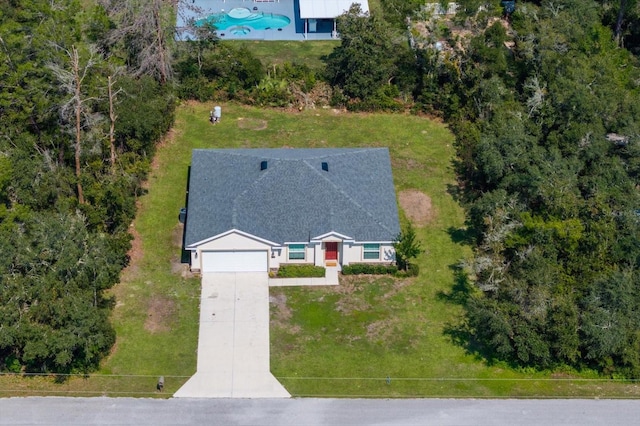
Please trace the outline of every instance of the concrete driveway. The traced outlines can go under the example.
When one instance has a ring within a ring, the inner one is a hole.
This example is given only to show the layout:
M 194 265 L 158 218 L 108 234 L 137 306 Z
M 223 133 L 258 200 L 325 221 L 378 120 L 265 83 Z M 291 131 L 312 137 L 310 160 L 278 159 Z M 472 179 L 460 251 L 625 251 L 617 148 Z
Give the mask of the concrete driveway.
M 202 285 L 197 365 L 197 372 L 174 395 L 175 397 L 208 398 L 267 398 L 290 397 L 289 393 L 273 376 L 270 371 L 269 315 L 269 301 L 268 278 L 267 273 L 205 273 L 202 278 Z

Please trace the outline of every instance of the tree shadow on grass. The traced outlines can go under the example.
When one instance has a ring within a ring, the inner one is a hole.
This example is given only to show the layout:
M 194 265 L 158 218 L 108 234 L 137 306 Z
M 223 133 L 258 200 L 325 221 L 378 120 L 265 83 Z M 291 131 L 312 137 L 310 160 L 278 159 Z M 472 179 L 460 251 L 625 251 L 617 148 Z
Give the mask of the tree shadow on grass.
M 465 272 L 461 264 L 456 264 L 452 265 L 449 265 L 449 269 L 453 271 L 454 277 L 454 283 L 450 292 L 443 291 L 439 291 L 436 296 L 439 300 L 458 305 L 465 306 L 469 298 L 474 290 L 473 285 L 470 281 L 466 272 Z
M 473 246 L 477 238 L 477 233 L 472 228 L 464 227 L 458 228 L 454 227 L 447 228 L 447 232 L 453 242 L 460 245 Z
M 494 364 L 495 359 L 490 350 L 482 345 L 482 344 L 476 337 L 474 332 L 469 325 L 465 317 L 455 323 L 452 322 L 445 324 L 443 333 L 457 346 L 464 348 L 466 353 L 473 356 L 477 360 L 481 360 L 486 362 L 490 365 Z M 466 309 L 466 307 L 475 290 L 473 285 L 461 264 L 449 265 L 454 275 L 454 283 L 450 292 L 442 291 L 438 292 L 436 296 L 439 300 L 449 303 L 461 306 Z

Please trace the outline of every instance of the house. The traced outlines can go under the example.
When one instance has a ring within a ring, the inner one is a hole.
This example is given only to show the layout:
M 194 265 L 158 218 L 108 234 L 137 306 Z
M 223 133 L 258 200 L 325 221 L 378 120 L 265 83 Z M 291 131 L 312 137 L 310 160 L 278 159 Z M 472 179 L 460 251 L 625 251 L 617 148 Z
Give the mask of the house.
M 349 10 L 352 4 L 359 4 L 362 12 L 367 14 L 369 10 L 368 0 L 325 0 L 321 1 L 313 0 L 298 0 L 300 18 L 304 23 L 304 37 L 307 38 L 307 33 L 327 32 L 331 31 L 332 38 L 337 38 L 336 18 Z
M 357 262 L 388 263 L 394 260 L 393 242 L 400 231 L 397 206 L 388 148 L 329 149 L 201 149 L 193 151 L 190 171 L 184 241 L 186 250 L 190 252 L 191 271 L 211 272 L 270 271 L 285 263 L 306 263 L 321 266 L 339 266 Z

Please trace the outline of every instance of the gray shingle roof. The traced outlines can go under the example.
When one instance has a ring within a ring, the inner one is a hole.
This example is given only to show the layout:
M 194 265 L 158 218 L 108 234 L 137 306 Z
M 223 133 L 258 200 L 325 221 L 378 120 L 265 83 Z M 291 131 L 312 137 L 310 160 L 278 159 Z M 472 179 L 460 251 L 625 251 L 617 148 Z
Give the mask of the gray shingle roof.
M 392 241 L 399 232 L 399 221 L 388 148 L 328 149 L 202 149 L 193 151 L 190 178 L 185 243 L 187 247 L 234 228 L 279 244 L 287 242 L 303 242 L 331 231 L 352 237 L 357 241 Z M 267 161 L 267 170 L 260 170 L 261 161 Z M 322 162 L 327 162 L 329 171 L 322 170 Z

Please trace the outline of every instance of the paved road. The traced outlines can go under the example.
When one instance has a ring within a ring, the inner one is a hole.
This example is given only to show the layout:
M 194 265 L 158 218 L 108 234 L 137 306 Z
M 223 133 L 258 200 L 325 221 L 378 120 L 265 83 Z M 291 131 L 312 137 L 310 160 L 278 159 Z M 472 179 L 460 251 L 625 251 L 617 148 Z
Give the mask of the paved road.
M 640 423 L 640 401 L 628 400 L 450 400 L 427 399 L 421 400 L 308 399 L 180 399 L 163 400 L 122 398 L 83 398 L 31 397 L 0 399 L 0 425 L 172 425 L 272 425 L 295 426 L 385 425 L 402 426 L 449 425 L 517 425 L 521 426 L 560 425 L 628 425 Z

